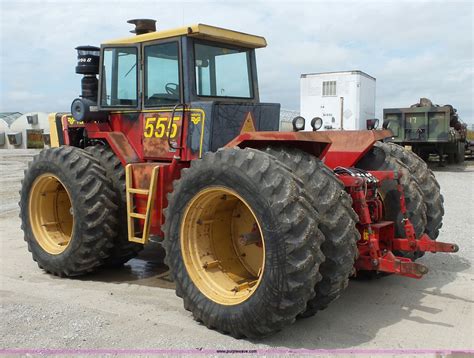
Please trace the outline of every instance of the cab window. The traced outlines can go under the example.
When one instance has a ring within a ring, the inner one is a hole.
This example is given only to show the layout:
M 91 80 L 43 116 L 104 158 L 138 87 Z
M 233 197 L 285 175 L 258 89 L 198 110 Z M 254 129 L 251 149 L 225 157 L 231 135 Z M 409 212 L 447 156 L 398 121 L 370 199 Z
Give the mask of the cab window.
M 249 98 L 253 98 L 250 63 L 250 50 L 244 49 L 226 48 L 228 47 L 195 43 L 194 47 L 196 86 L 197 96 L 222 97 Z
M 180 93 L 181 91 L 179 77 L 179 50 L 177 42 L 172 42 L 147 46 L 144 48 L 145 63 L 145 107 L 150 107 L 154 106 L 175 104 L 180 102 Z
M 102 79 L 102 84 L 101 105 L 112 107 L 137 107 L 138 103 L 138 97 L 137 84 L 138 80 L 137 57 L 137 48 L 105 48 L 103 56 Z

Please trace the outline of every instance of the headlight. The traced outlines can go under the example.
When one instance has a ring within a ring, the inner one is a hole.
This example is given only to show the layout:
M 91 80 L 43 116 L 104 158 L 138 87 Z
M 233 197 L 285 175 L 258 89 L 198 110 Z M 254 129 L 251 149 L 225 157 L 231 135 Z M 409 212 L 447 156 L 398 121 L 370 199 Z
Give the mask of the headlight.
M 368 130 L 372 130 L 377 128 L 379 124 L 379 119 L 369 119 L 365 122 L 367 123 L 367 128 Z
M 317 131 L 318 130 L 322 127 L 323 123 L 323 120 L 319 117 L 314 117 L 311 121 L 311 125 L 313 129 L 313 131 Z
M 299 131 L 304 130 L 305 126 L 305 120 L 303 117 L 299 116 L 298 116 L 294 118 L 292 122 L 294 132 L 295 131 Z

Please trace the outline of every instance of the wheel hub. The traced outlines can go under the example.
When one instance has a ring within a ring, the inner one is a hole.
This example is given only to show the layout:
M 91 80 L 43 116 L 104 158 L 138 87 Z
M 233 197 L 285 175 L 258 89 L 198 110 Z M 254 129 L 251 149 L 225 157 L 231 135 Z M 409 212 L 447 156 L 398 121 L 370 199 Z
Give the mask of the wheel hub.
M 201 292 L 210 299 L 220 304 L 227 305 L 235 305 L 247 300 L 256 290 L 263 275 L 265 256 L 264 241 L 262 231 L 255 214 L 248 203 L 233 190 L 222 187 L 211 187 L 198 192 L 187 206 L 182 220 L 180 236 L 182 254 L 187 271 L 191 279 Z
M 50 173 L 46 173 L 36 178 L 32 185 L 29 197 L 29 219 L 34 238 L 43 249 L 50 254 L 56 255 L 64 252 L 70 243 L 73 230 L 73 211 L 70 196 L 67 190 L 58 177 Z

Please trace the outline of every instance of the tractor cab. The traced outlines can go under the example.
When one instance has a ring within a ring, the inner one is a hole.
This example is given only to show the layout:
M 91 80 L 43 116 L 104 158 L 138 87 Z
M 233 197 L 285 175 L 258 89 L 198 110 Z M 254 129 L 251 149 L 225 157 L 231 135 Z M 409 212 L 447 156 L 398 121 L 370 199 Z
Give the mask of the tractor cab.
M 200 24 L 168 31 L 156 32 L 153 28 L 134 30 L 140 34 L 133 37 L 109 41 L 101 45 L 101 73 L 100 108 L 105 110 L 116 109 L 148 109 L 156 107 L 203 101 L 237 102 L 242 103 L 259 103 L 258 86 L 255 59 L 255 48 L 266 47 L 266 42 L 264 38 Z
M 243 131 L 278 131 L 280 105 L 260 103 L 256 65 L 255 50 L 266 46 L 266 40 L 262 37 L 201 24 L 164 31 L 155 31 L 155 20 L 129 20 L 135 27 L 135 36 L 104 42 L 100 48 L 79 47 L 79 63 L 75 71 L 84 75 L 82 96 L 73 102 L 71 112 L 76 121 L 108 122 L 116 130 L 126 133 L 139 160 L 154 159 L 168 160 L 176 156 L 192 159 L 200 156 L 207 151 L 214 151 L 228 143 Z M 95 69 L 91 68 L 90 63 L 97 63 Z M 91 91 L 95 79 L 96 89 Z M 136 133 L 130 137 L 130 131 Z

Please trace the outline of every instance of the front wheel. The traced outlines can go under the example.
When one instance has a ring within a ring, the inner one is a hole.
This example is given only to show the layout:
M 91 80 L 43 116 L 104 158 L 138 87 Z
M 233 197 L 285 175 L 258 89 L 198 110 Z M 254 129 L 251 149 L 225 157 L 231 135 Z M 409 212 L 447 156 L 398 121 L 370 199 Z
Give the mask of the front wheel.
M 202 159 L 193 161 L 190 168 L 183 170 L 181 179 L 177 181 L 168 199 L 169 205 L 165 212 L 164 245 L 166 252 L 166 260 L 176 283 L 176 294 L 184 299 L 184 307 L 192 312 L 196 320 L 202 321 L 206 326 L 237 337 L 257 338 L 274 333 L 295 320 L 296 316 L 305 310 L 307 301 L 314 297 L 314 286 L 320 279 L 319 266 L 324 260 L 320 248 L 323 238 L 317 226 L 317 215 L 308 202 L 301 182 L 273 157 L 259 151 L 250 149 L 224 149 L 214 153 L 206 153 Z
M 115 195 L 114 201 L 118 207 L 118 217 L 119 219 L 117 235 L 113 241 L 113 247 L 109 258 L 106 263 L 107 266 L 117 267 L 125 263 L 131 259 L 137 256 L 139 252 L 143 249 L 143 245 L 128 241 L 127 210 L 126 195 L 125 170 L 122 164 L 111 148 L 101 145 L 96 145 L 85 148 L 88 153 L 99 161 L 112 185 L 111 187 Z
M 63 146 L 44 150 L 32 160 L 25 173 L 20 194 L 21 198 L 19 203 L 20 209 L 21 225 L 28 248 L 37 264 L 47 272 L 60 276 L 76 276 L 93 271 L 105 263 L 111 252 L 113 238 L 117 232 L 117 207 L 114 203 L 114 195 L 110 188 L 111 184 L 97 160 L 92 157 L 85 151 L 79 148 Z

